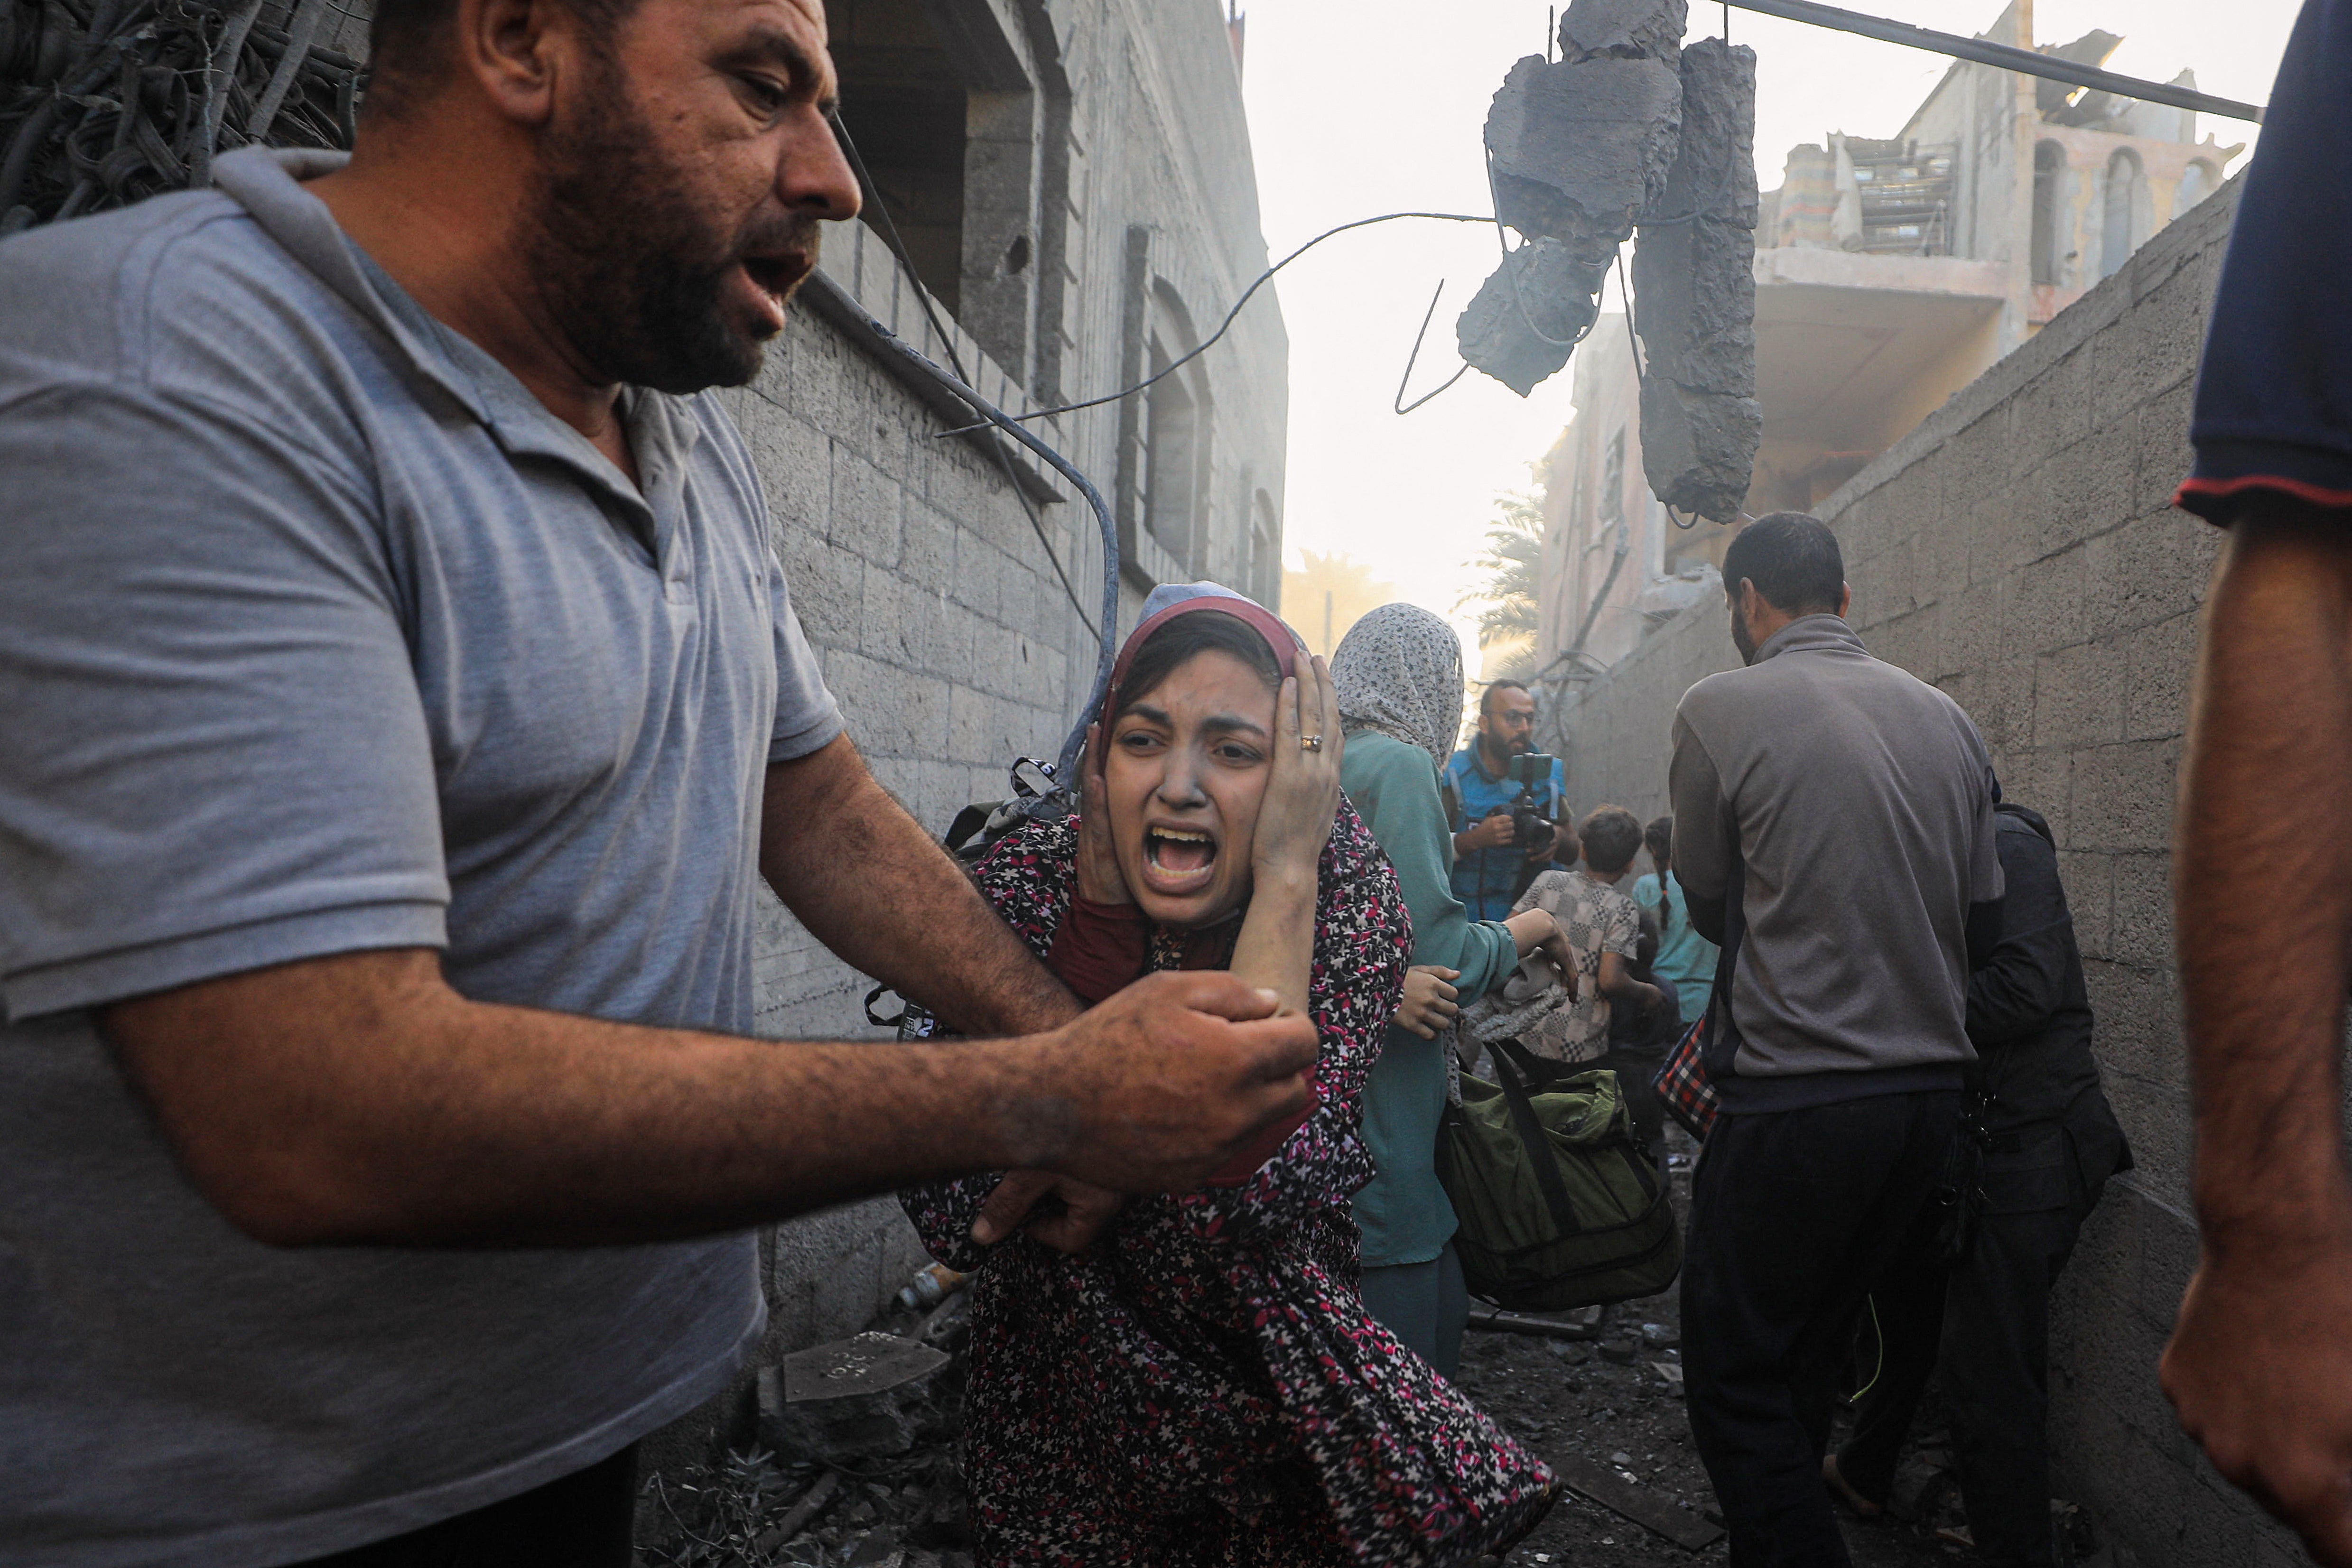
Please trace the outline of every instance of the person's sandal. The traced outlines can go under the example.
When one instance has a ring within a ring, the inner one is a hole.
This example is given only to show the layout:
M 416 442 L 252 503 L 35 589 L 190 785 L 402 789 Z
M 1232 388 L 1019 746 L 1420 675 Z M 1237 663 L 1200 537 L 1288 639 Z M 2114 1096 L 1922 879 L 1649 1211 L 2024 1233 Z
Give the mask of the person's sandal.
M 1824 1456 L 1822 1467 L 1822 1476 L 1825 1484 L 1841 1501 L 1860 1520 L 1874 1521 L 1882 1517 L 1885 1511 L 1885 1507 L 1865 1498 L 1843 1477 L 1838 1466 L 1836 1454 L 1832 1452 Z

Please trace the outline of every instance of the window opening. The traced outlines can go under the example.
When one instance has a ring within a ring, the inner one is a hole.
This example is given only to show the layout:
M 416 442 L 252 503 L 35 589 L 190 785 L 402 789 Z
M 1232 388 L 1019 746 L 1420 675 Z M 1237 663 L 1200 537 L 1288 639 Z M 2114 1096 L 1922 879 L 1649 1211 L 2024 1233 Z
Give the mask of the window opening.
M 961 311 L 968 95 L 950 57 L 919 0 L 825 0 L 832 54 L 841 81 L 841 114 L 883 199 L 888 203 L 919 277 L 951 315 Z
M 2140 236 L 2136 233 L 2141 169 L 2137 158 L 2128 149 L 2116 152 L 2107 166 L 2104 204 L 2101 272 L 2102 279 L 2118 271 L 2136 248 Z
M 1612 527 L 1622 520 L 1626 445 L 1626 432 L 1622 425 L 1610 440 L 1603 461 L 1596 528 Z
M 2042 141 L 2035 148 L 2030 254 L 2032 283 L 2055 285 L 2062 281 L 2057 240 L 2059 199 L 2065 162 L 2063 149 L 2054 141 Z

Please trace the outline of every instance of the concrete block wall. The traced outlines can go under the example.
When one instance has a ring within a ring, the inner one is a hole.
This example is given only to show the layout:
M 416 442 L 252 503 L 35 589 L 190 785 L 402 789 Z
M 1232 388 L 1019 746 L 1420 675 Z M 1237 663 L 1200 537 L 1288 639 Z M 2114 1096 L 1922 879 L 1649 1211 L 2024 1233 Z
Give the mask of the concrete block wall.
M 2088 977 L 2103 1073 L 2140 1166 L 2112 1184 L 2063 1279 L 2053 1322 L 2053 1450 L 2063 1490 L 2092 1509 L 2118 1543 L 2120 1560 L 2178 1568 L 2300 1562 L 2294 1541 L 2219 1479 L 2179 1431 L 2156 1380 L 2156 1364 L 2197 1252 L 2188 1198 L 2189 1116 L 2169 915 L 2168 841 L 2199 611 L 2220 535 L 2168 504 L 2191 459 L 2187 441 L 2193 378 L 2234 203 L 2234 184 L 2152 239 L 2129 263 L 1859 474 L 1820 508 L 1840 536 L 1854 600 L 1851 619 L 1874 653 L 1941 686 L 1969 709 L 1989 744 L 2009 797 L 2043 810 L 2053 827 Z M 1663 810 L 1669 725 L 1679 694 L 1703 674 L 1736 664 L 1721 603 L 1709 601 L 1660 629 L 1566 708 L 1575 800 L 1584 810 L 1606 798 L 1644 812 Z

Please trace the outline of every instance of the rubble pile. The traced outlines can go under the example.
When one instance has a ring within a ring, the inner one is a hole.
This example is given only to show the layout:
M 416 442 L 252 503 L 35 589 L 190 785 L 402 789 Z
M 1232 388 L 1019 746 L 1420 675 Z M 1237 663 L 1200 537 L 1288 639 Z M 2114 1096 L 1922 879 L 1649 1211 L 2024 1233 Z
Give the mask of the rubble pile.
M 1710 37 L 1681 51 L 1682 111 L 1680 146 L 1660 204 L 1642 221 L 1633 268 L 1635 321 L 1646 359 L 1641 398 L 1642 451 L 1652 493 L 1670 507 L 1727 523 L 1739 516 L 1761 436 L 1761 411 L 1756 397 L 1755 287 L 1753 274 L 1758 194 L 1753 156 L 1756 59 L 1753 50 Z
M 927 1313 L 894 1308 L 865 1333 L 785 1358 L 759 1377 L 758 1450 L 734 1455 L 714 1473 L 648 1478 L 638 1517 L 639 1562 L 654 1568 L 971 1568 L 971 1539 L 960 1457 L 969 1320 L 965 1297 L 957 1294 Z

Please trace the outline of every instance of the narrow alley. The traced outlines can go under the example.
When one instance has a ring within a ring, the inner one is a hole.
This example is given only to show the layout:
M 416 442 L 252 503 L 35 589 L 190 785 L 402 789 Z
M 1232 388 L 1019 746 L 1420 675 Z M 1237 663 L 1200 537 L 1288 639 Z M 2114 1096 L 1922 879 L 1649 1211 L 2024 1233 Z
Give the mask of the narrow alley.
M 1514 1567 L 1675 1568 L 1728 1561 L 1710 1489 L 1691 1437 L 1681 1391 L 1678 1290 L 1654 1298 L 1563 1314 L 1510 1314 L 1476 1305 L 1458 1383 L 1485 1409 L 1560 1473 L 1570 1487 L 1547 1521 L 1507 1560 Z M 935 1347 L 950 1357 L 933 1374 L 893 1390 L 892 1405 L 908 1421 L 862 1427 L 820 1458 L 795 1449 L 769 1410 L 761 1420 L 761 1447 L 736 1451 L 720 1466 L 653 1473 L 643 1480 L 637 1512 L 638 1568 L 971 1568 L 971 1541 L 956 1448 L 961 1412 L 961 1356 L 970 1331 L 961 1293 L 925 1310 L 897 1301 L 866 1331 Z M 1932 1394 L 1896 1480 L 1897 1506 L 1910 1517 L 1843 1523 L 1856 1568 L 1928 1568 L 1969 1560 L 1950 1459 Z M 2105 1568 L 2111 1561 L 2089 1519 L 2068 1503 L 2060 1508 L 2073 1568 Z M 1673 1131 L 1676 1209 L 1687 1214 L 1692 1145 Z M 1868 1377 L 1868 1334 L 1857 1349 L 1857 1380 Z M 1518 1333 L 1541 1322 L 1565 1333 Z

